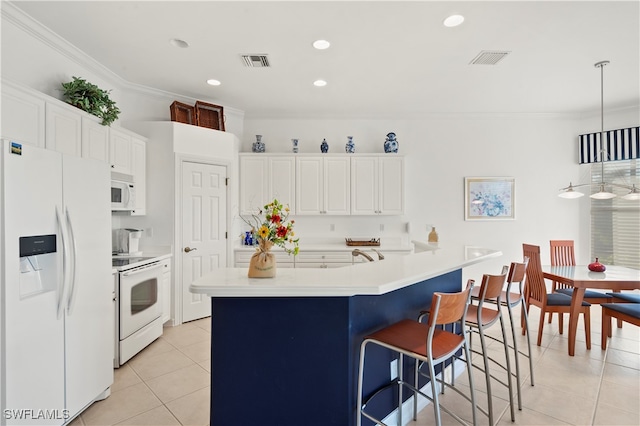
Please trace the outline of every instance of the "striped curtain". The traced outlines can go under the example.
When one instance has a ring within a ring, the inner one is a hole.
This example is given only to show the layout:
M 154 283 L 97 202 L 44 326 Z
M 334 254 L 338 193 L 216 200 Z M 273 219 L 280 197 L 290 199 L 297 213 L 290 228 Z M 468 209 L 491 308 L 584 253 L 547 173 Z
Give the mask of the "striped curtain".
M 610 161 L 640 159 L 640 127 L 604 131 L 604 141 L 601 141 L 601 132 L 579 135 L 579 150 L 580 164 L 594 163 L 604 161 Z

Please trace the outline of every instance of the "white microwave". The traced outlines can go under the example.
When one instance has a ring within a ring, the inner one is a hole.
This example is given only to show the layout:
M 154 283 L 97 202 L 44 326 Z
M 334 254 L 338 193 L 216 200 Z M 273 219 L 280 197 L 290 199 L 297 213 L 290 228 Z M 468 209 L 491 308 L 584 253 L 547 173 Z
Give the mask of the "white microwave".
M 135 185 L 133 176 L 121 173 L 113 172 L 111 174 L 111 211 L 133 211 L 135 208 Z

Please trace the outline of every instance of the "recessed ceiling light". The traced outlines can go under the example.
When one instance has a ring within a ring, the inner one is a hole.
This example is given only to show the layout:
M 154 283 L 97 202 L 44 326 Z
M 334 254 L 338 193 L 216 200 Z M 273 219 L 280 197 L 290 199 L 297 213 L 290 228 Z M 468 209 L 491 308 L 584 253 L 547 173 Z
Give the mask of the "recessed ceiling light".
M 175 47 L 184 48 L 188 48 L 189 46 L 188 42 L 185 41 L 180 39 L 175 38 L 170 40 L 170 44 L 174 46 Z
M 461 15 L 451 15 L 444 20 L 443 24 L 447 27 L 455 27 L 463 23 L 465 18 Z
M 327 82 L 323 80 L 315 80 L 313 84 L 318 87 L 322 87 L 327 85 Z
M 221 83 L 219 80 L 213 79 L 209 79 L 208 81 L 207 79 L 207 84 L 214 86 L 218 86 L 222 84 Z
M 313 42 L 313 47 L 319 50 L 323 50 L 329 48 L 330 46 L 330 42 L 326 40 L 317 40 Z

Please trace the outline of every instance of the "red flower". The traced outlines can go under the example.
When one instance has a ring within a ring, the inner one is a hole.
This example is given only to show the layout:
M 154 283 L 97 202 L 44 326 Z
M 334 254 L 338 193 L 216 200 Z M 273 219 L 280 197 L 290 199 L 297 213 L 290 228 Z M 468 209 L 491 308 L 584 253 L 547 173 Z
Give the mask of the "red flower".
M 279 226 L 276 231 L 276 235 L 280 238 L 284 238 L 286 235 L 288 230 L 287 227 L 283 226 Z
M 276 215 L 271 216 L 271 222 L 274 223 L 279 224 L 281 221 L 281 217 L 279 215 L 275 214 Z

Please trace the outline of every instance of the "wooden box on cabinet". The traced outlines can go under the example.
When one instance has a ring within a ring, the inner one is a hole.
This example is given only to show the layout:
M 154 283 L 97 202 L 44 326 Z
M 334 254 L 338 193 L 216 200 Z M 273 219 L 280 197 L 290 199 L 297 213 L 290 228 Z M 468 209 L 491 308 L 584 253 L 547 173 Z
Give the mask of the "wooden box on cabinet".
M 183 103 L 175 101 L 170 105 L 171 121 L 194 125 L 196 124 L 196 112 L 194 106 Z
M 196 113 L 196 124 L 201 127 L 204 127 L 216 130 L 225 131 L 224 122 L 224 115 L 223 108 L 224 107 L 199 101 L 196 101 L 195 107 Z

